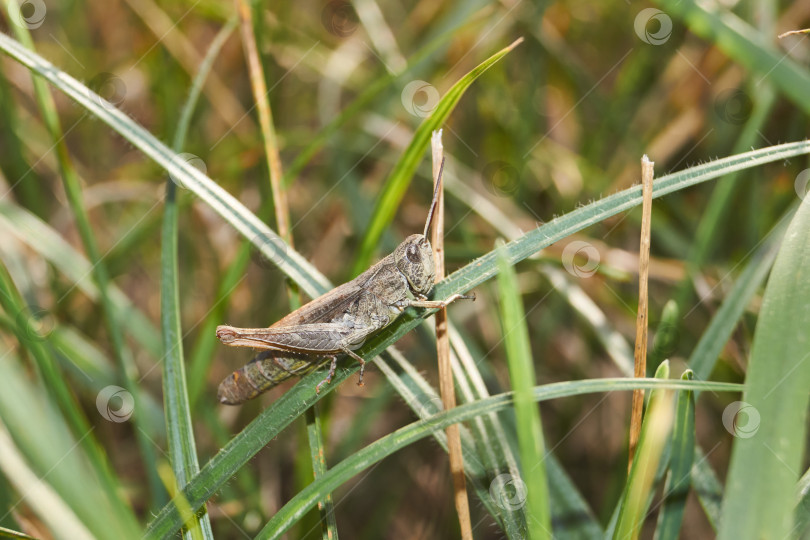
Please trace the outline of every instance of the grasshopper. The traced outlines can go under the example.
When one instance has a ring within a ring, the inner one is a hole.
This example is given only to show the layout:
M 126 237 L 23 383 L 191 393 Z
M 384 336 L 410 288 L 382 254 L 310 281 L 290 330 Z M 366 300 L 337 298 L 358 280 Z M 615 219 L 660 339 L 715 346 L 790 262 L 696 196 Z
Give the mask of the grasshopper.
M 329 384 L 335 373 L 338 354 L 347 354 L 360 364 L 358 386 L 362 386 L 365 360 L 353 351 L 359 348 L 367 338 L 390 324 L 408 307 L 443 308 L 457 299 L 474 299 L 474 295 L 469 296 L 456 294 L 444 300 L 428 300 L 427 295 L 433 287 L 435 272 L 432 248 L 427 236 L 438 200 L 444 162 L 442 162 L 423 234 L 411 234 L 390 254 L 352 280 L 311 301 L 267 328 L 238 328 L 225 325 L 217 326 L 216 335 L 223 344 L 239 347 L 250 347 L 262 350 L 255 359 L 223 380 L 218 389 L 219 402 L 227 404 L 240 404 L 254 397 L 293 375 L 306 372 L 326 361 L 331 360 L 328 375 L 315 388 L 317 394 L 323 385 Z

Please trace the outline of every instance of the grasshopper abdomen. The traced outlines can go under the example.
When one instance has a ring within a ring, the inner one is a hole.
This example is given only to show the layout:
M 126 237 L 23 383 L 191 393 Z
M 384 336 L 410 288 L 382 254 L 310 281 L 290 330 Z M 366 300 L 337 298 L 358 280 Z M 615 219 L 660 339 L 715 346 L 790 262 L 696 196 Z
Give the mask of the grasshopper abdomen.
M 249 363 L 232 373 L 219 384 L 218 391 L 218 401 L 224 404 L 235 405 L 243 403 L 280 384 L 291 377 L 304 375 L 318 366 L 320 362 L 314 362 L 312 357 L 304 354 L 288 353 L 281 355 L 275 351 L 262 351 Z

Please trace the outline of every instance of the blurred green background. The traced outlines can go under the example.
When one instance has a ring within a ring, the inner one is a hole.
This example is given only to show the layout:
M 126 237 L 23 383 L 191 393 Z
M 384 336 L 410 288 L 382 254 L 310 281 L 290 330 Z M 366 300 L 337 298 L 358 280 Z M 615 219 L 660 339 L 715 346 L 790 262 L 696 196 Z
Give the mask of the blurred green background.
M 346 282 L 366 266 L 361 246 L 383 185 L 419 125 L 453 84 L 485 59 L 522 36 L 525 41 L 472 83 L 442 128 L 447 162 L 446 247 L 448 274 L 493 249 L 498 238 L 512 239 L 584 204 L 639 183 L 639 158 L 647 153 L 659 176 L 732 154 L 807 137 L 807 36 L 776 39 L 778 33 L 808 25 L 809 2 L 724 2 L 701 9 L 688 2 L 392 2 L 305 1 L 254 4 L 253 21 L 279 148 L 295 248 L 334 283 Z M 70 160 L 79 176 L 83 205 L 118 302 L 138 313 L 121 321 L 125 351 L 140 394 L 135 404 L 129 392 L 103 394 L 110 419 L 98 402 L 101 389 L 123 383 L 88 264 L 75 266 L 85 249 L 63 185 L 53 145 L 34 97 L 30 72 L 5 54 L 0 60 L 0 257 L 29 308 L 3 315 L 0 340 L 5 386 L 0 417 L 13 434 L 27 426 L 32 436 L 15 444 L 37 464 L 36 449 L 58 452 L 46 433 L 66 429 L 12 329 L 20 316 L 36 327 L 57 363 L 138 522 L 143 526 L 169 499 L 151 463 L 167 462 L 162 404 L 160 327 L 161 229 L 166 173 L 130 143 L 57 90 L 53 94 Z M 167 144 L 172 141 L 192 82 L 211 44 L 222 40 L 182 147 L 218 184 L 276 228 L 264 149 L 234 5 L 227 2 L 130 0 L 103 2 L 29 2 L 8 10 L 0 25 L 7 34 L 19 23 L 29 28 L 38 53 L 91 88 Z M 763 239 L 807 190 L 808 160 L 800 155 L 656 199 L 653 209 L 649 373 L 666 357 L 678 376 L 707 326 Z M 206 463 L 228 440 L 294 384 L 293 380 L 237 409 L 216 404 L 217 383 L 251 358 L 250 351 L 225 348 L 214 341 L 210 325 L 267 326 L 289 312 L 287 278 L 259 250 L 240 251 L 241 237 L 205 204 L 179 186 L 179 301 L 194 433 L 200 464 Z M 597 223 L 516 266 L 538 383 L 621 376 L 616 359 L 631 359 L 636 320 L 640 207 Z M 446 538 L 458 535 L 446 455 L 434 441 L 425 439 L 398 452 L 334 491 L 336 518 L 343 538 Z M 604 527 L 625 485 L 630 394 L 616 392 L 550 401 L 540 407 L 546 444 Z M 249 538 L 312 478 L 304 422 L 299 419 L 270 442 L 207 505 L 217 538 Z M 335 463 L 381 436 L 415 420 L 413 413 L 372 364 L 364 388 L 344 383 L 321 403 L 328 464 Z M 476 287 L 477 300 L 448 310 L 492 394 L 510 389 L 495 282 Z M 391 251 L 406 235 L 421 231 L 431 194 L 429 152 L 425 154 L 392 222 L 375 245 L 372 261 Z M 735 395 L 705 392 L 696 409 L 696 438 L 721 481 L 728 466 L 733 439 L 721 416 Z M 762 290 L 749 303 L 711 373 L 712 380 L 743 382 Z M 46 537 L 54 534 L 18 486 L 0 476 L 0 525 Z M 438 384 L 431 335 L 421 330 L 407 334 L 397 346 L 431 383 Z M 714 529 L 693 492 L 687 498 L 681 538 L 712 537 Z M 472 494 L 475 538 L 502 538 L 504 533 Z M 80 466 L 56 459 L 51 479 L 68 489 Z M 290 538 L 319 538 L 318 513 L 312 511 L 290 534 Z M 741 31 L 733 39 L 713 25 L 724 23 Z M 643 533 L 652 535 L 654 512 Z M 675 315 L 663 315 L 669 300 Z

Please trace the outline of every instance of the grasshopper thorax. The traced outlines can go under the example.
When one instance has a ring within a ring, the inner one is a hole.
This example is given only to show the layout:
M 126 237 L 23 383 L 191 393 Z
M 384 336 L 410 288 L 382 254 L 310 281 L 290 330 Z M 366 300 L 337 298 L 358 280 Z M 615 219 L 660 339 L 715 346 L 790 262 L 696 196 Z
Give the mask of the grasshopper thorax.
M 397 269 L 404 275 L 412 292 L 419 295 L 426 295 L 432 288 L 435 276 L 435 270 L 431 244 L 423 234 L 414 234 L 405 239 L 396 249 L 393 254 Z

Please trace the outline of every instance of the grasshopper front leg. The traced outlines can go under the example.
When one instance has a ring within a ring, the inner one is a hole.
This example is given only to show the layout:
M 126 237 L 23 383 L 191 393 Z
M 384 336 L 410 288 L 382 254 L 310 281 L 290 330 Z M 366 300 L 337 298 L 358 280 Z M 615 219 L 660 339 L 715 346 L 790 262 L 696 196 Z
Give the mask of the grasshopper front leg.
M 475 294 L 470 295 L 454 294 L 444 300 L 427 300 L 426 298 L 422 298 L 415 300 L 408 300 L 407 306 L 433 309 L 440 309 L 445 307 L 455 301 L 461 299 L 466 299 L 475 300 Z

